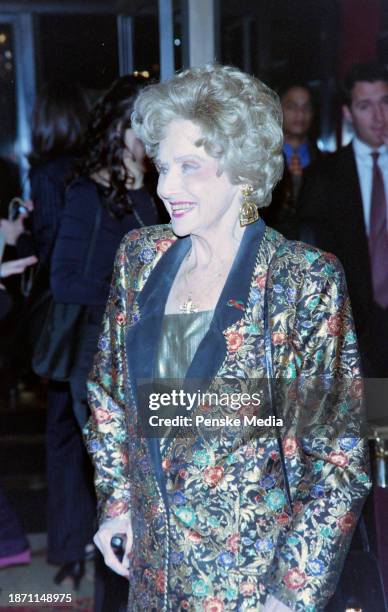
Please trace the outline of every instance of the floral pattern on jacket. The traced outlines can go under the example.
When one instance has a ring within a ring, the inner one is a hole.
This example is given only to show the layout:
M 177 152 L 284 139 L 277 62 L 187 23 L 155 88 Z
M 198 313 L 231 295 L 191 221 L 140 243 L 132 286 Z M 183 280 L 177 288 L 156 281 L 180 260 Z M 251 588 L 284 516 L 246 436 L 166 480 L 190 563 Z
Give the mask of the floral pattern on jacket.
M 146 440 L 137 434 L 138 417 L 133 382 L 127 367 L 125 340 L 128 330 L 142 318 L 137 299 L 155 265 L 176 240 L 169 227 L 159 226 L 130 232 L 123 242 L 117 256 L 113 281 L 94 367 L 89 383 L 89 398 L 92 415 L 86 430 L 88 448 L 96 468 L 96 482 L 101 520 L 130 514 L 134 531 L 129 609 L 232 611 L 259 610 L 269 592 L 295 610 L 314 612 L 323 609 L 333 592 L 363 502 L 370 486 L 365 442 L 359 434 L 353 412 L 359 409 L 361 390 L 357 345 L 342 268 L 334 257 L 299 243 L 287 241 L 268 227 L 259 246 L 251 280 L 249 298 L 239 320 L 224 330 L 225 358 L 210 389 L 254 390 L 255 383 L 266 378 L 263 320 L 264 296 L 268 274 L 268 303 L 275 380 L 283 383 L 276 386 L 276 397 L 289 428 L 283 447 L 293 506 L 292 516 L 287 504 L 276 436 L 260 437 L 253 427 L 238 432 L 223 429 L 210 437 L 200 430 L 190 440 L 177 435 L 165 449 L 162 463 L 168 498 L 168 514 L 155 478 Z M 344 383 L 333 391 L 337 379 Z

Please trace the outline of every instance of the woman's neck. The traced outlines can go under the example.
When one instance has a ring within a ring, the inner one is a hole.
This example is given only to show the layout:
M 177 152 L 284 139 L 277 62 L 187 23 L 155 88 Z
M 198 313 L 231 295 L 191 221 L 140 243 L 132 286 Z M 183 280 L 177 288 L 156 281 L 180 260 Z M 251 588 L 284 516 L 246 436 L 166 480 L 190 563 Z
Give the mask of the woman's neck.
M 237 220 L 232 226 L 229 224 L 219 224 L 215 230 L 211 229 L 205 233 L 195 233 L 191 234 L 191 242 L 192 246 L 187 259 L 187 269 L 193 271 L 219 268 L 222 266 L 226 266 L 233 261 L 239 247 L 245 228 L 242 228 Z
M 240 227 L 238 215 L 229 215 L 225 218 L 216 220 L 215 225 L 191 234 L 191 249 L 182 262 L 171 289 L 166 305 L 166 314 L 175 313 L 185 313 L 209 310 L 214 310 L 231 268 L 241 242 L 245 229 Z

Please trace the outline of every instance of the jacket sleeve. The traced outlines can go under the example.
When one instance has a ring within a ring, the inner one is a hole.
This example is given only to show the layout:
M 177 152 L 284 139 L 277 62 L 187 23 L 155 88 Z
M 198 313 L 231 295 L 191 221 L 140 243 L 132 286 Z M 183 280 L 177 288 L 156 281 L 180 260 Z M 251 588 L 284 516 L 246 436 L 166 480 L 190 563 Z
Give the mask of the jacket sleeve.
M 109 293 L 110 279 L 100 279 L 93 276 L 93 265 L 89 274 L 85 275 L 85 270 L 91 238 L 93 231 L 97 206 L 101 205 L 97 195 L 76 182 L 67 190 L 65 205 L 51 263 L 51 287 L 55 300 L 61 303 L 72 303 L 90 306 L 104 306 Z M 97 236 L 95 249 L 103 248 Z
M 119 517 L 128 518 L 130 501 L 128 470 L 128 460 L 125 406 L 128 401 L 127 371 L 125 353 L 126 324 L 130 307 L 128 303 L 126 240 L 124 239 L 117 253 L 109 299 L 106 307 L 98 349 L 88 384 L 88 400 L 92 415 L 84 429 L 87 448 L 95 467 L 95 484 L 97 495 L 99 521 Z
M 367 444 L 361 433 L 362 389 L 357 343 L 343 271 L 337 259 L 333 256 L 306 249 L 305 255 L 311 264 L 305 274 L 297 303 L 292 342 L 296 356 L 295 382 L 298 388 L 292 414 L 303 421 L 303 430 L 298 431 L 293 445 L 284 439 L 284 449 L 293 505 L 293 513 L 290 527 L 279 542 L 268 590 L 276 597 L 294 610 L 315 612 L 324 609 L 335 589 L 363 503 L 370 487 Z

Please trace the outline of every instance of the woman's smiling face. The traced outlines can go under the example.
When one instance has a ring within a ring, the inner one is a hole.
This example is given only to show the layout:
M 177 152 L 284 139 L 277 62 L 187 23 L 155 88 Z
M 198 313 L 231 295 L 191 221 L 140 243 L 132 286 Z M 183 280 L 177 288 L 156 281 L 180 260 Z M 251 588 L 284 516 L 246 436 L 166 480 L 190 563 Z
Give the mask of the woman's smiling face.
M 165 137 L 160 143 L 156 163 L 159 172 L 158 193 L 171 217 L 173 229 L 176 235 L 181 236 L 192 234 L 200 235 L 214 228 L 228 215 L 233 223 L 238 219 L 240 201 L 240 187 L 231 183 L 226 172 L 218 173 L 219 167 L 219 161 L 207 154 L 203 146 L 198 147 L 195 143 L 202 138 L 199 126 L 188 120 L 178 119 L 170 122 L 166 130 Z

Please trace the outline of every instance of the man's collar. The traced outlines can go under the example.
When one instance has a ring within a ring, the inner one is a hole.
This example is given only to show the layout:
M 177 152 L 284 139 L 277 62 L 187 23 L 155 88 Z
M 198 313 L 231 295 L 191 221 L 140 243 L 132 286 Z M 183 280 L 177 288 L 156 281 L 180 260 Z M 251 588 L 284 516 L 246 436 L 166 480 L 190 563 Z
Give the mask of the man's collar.
M 299 144 L 297 148 L 292 147 L 288 142 L 284 142 L 283 148 L 284 152 L 290 153 L 290 154 L 304 150 L 308 150 L 309 148 L 309 143 L 308 141 L 304 141 L 304 142 Z
M 387 154 L 387 145 L 384 144 L 377 148 L 377 149 L 372 147 L 358 138 L 357 136 L 354 136 L 352 143 L 355 154 L 359 156 L 366 156 L 370 157 L 371 153 L 375 152 L 375 151 L 381 154 Z

